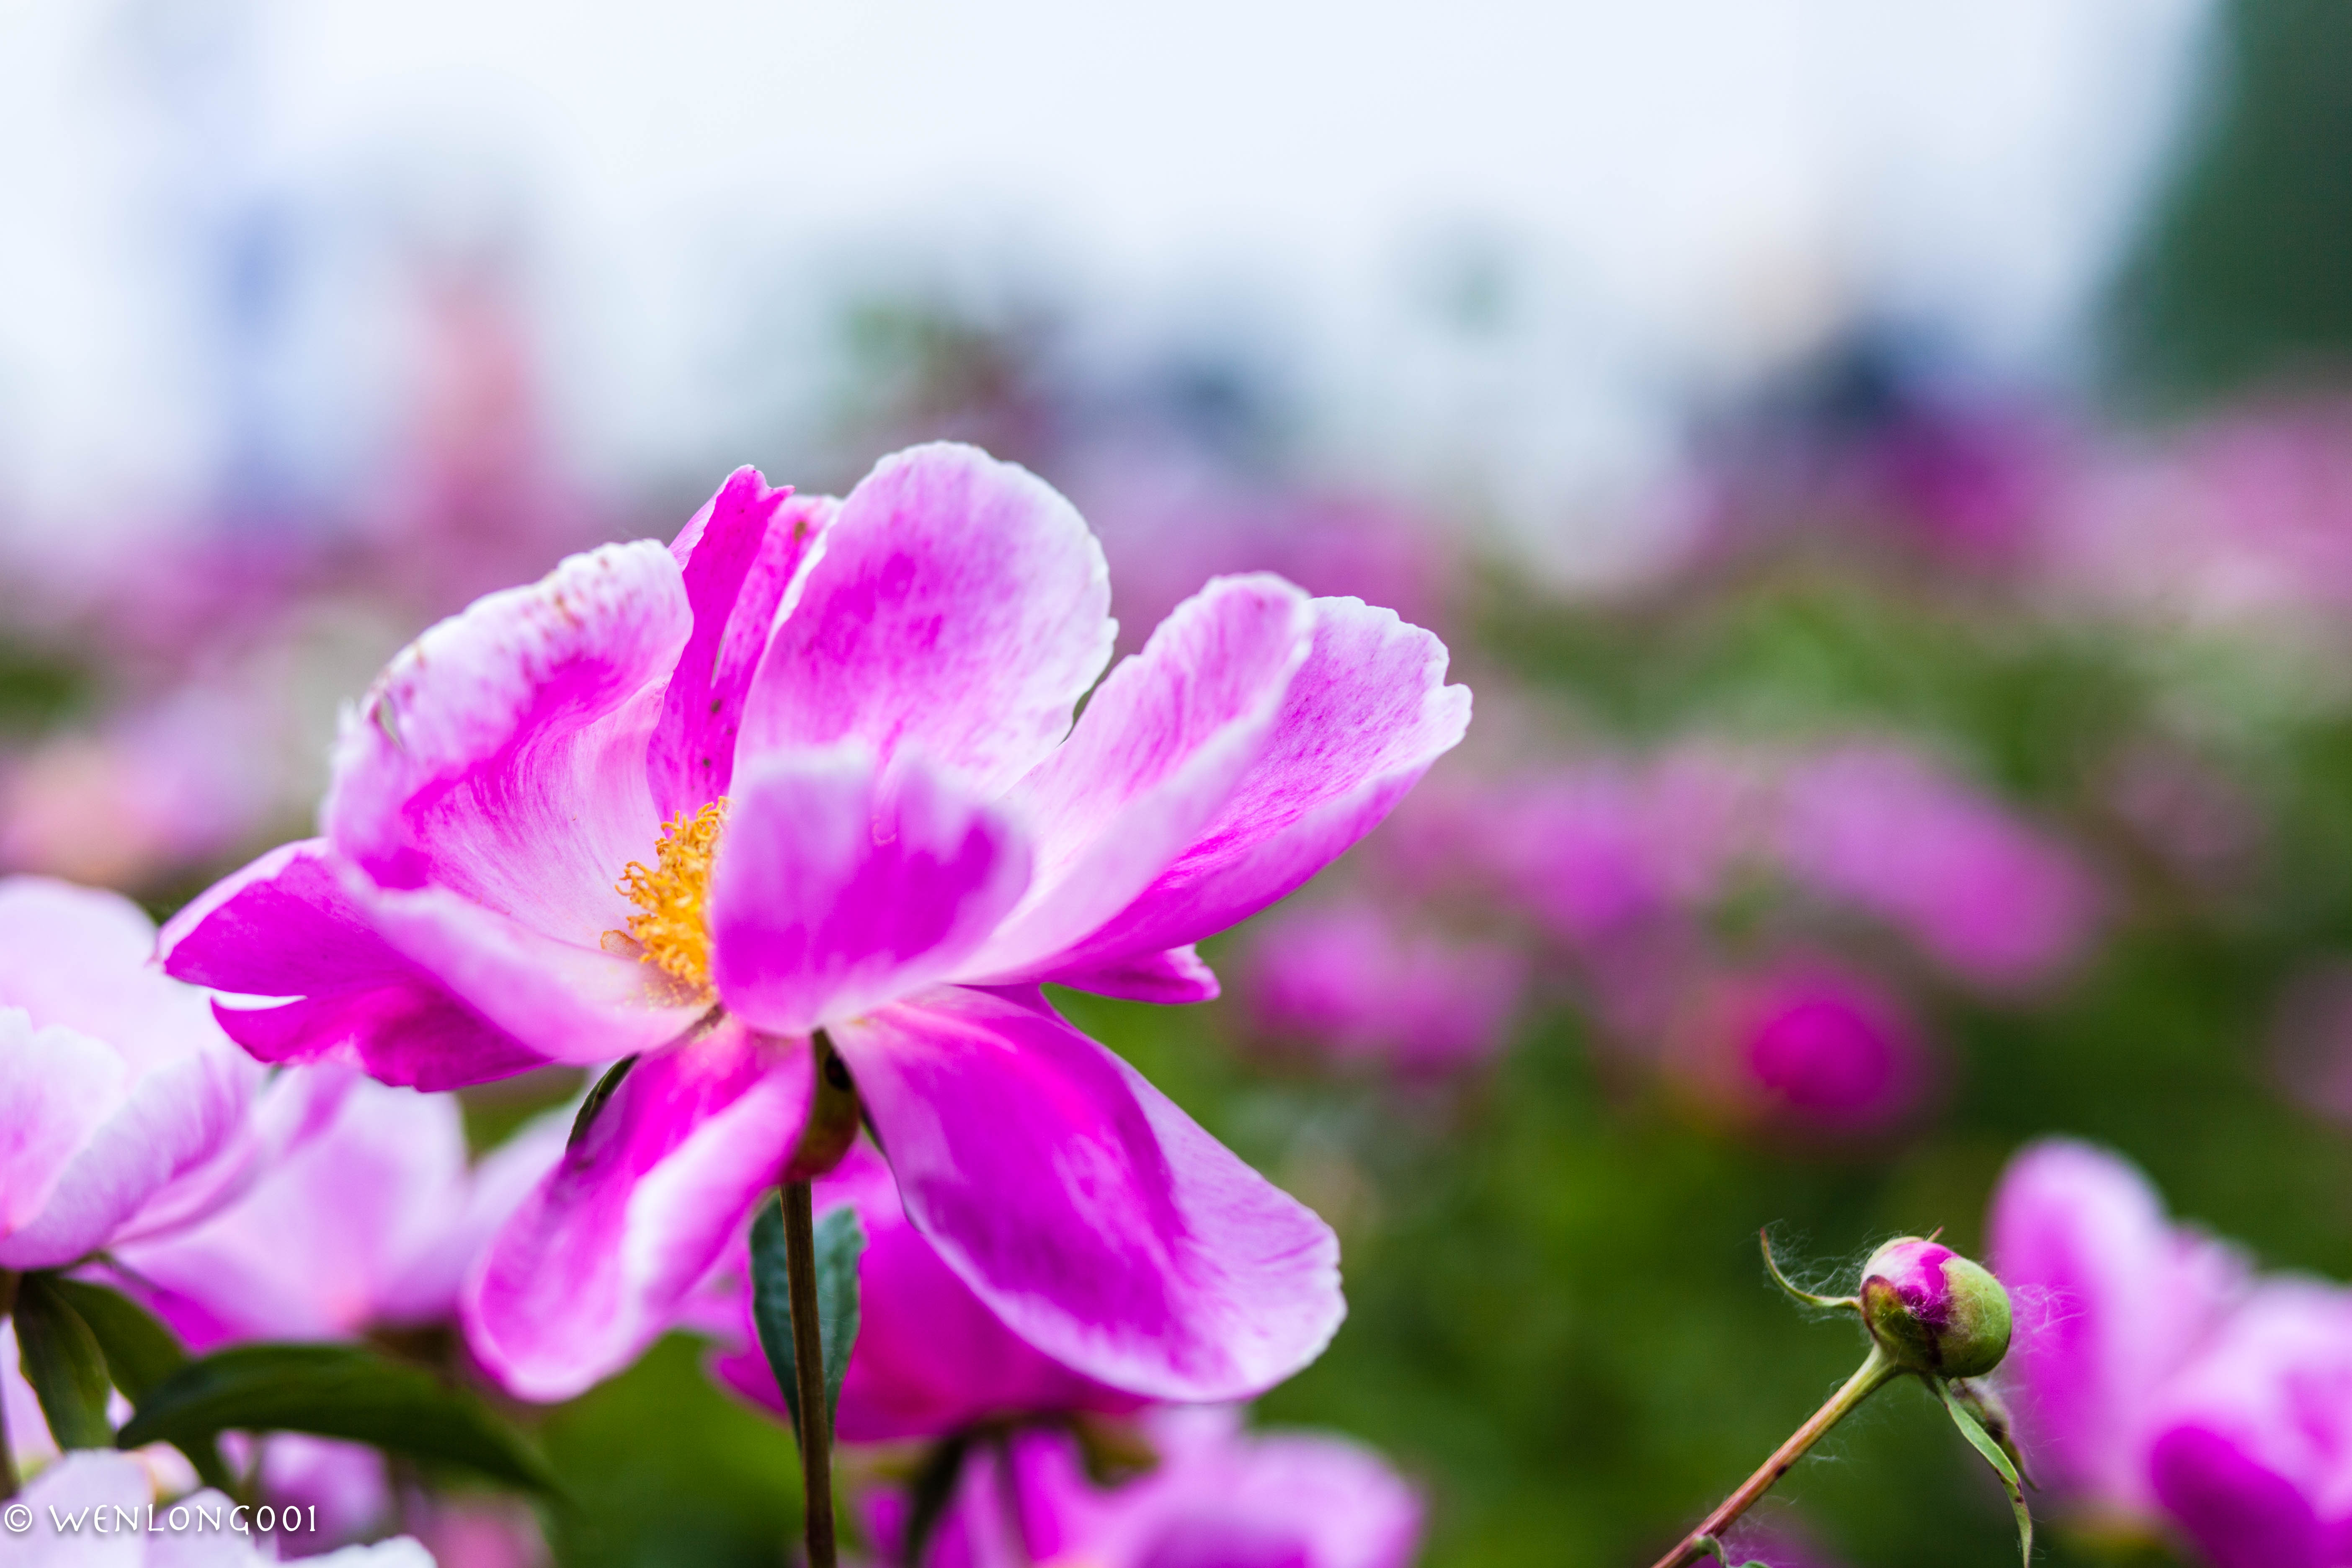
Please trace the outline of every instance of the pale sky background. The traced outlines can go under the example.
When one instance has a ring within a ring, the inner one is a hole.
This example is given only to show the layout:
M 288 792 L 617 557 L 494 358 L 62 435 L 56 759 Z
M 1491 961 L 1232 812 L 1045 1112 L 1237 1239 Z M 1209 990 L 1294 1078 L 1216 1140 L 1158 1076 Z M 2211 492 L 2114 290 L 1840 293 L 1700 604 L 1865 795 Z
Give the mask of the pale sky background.
M 16 533 L 170 511 L 218 475 L 227 402 L 247 404 L 325 487 L 358 473 L 403 362 L 386 298 L 393 245 L 509 237 L 555 371 L 562 437 L 589 474 L 616 483 L 754 460 L 808 381 L 797 361 L 821 300 L 866 267 L 982 289 L 1012 271 L 1052 280 L 1115 346 L 1212 316 L 1261 335 L 1310 393 L 1324 460 L 1425 484 L 1476 465 L 1503 502 L 1538 512 L 1639 489 L 1670 463 L 1677 411 L 1860 308 L 1930 322 L 1982 374 L 2062 384 L 2075 362 L 2082 315 L 2178 129 L 2206 0 L 1982 0 L 1969 7 L 1850 0 L 1462 0 L 1438 5 L 1213 0 L 1156 7 L 1055 0 L 595 4 L 501 0 L 0 0 L 0 520 Z M 291 321 L 224 398 L 222 233 L 287 234 Z M 1511 260 L 1510 330 L 1472 343 L 1447 334 L 1420 304 L 1430 260 L 1468 236 Z

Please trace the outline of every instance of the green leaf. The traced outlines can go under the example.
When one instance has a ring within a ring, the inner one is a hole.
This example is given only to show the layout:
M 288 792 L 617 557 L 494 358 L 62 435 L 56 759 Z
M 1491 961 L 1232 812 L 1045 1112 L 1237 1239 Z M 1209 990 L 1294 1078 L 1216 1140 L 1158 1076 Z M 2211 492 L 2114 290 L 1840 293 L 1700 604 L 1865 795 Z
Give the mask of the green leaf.
M 223 1430 L 293 1431 L 360 1442 L 394 1454 L 467 1466 L 490 1479 L 551 1494 L 561 1490 L 542 1457 L 475 1394 L 446 1385 L 423 1369 L 400 1364 L 358 1346 L 324 1344 L 248 1344 L 191 1362 L 151 1389 L 116 1441 L 125 1449 L 162 1439 L 182 1446 L 209 1439 Z
M 62 1449 L 112 1447 L 116 1436 L 106 1412 L 111 1386 L 103 1352 L 95 1335 L 47 1273 L 29 1273 L 19 1279 L 15 1317 L 23 1373 L 35 1391 L 52 1436 Z
M 814 1268 L 820 1337 L 827 1396 L 826 1427 L 829 1434 L 846 1368 L 859 1327 L 858 1263 L 866 1241 L 854 1208 L 843 1205 L 825 1214 L 814 1226 Z M 800 1412 L 784 1224 L 781 1205 L 763 1205 L 753 1225 L 751 1246 L 755 1321 L 761 1342 L 798 1429 Z
M 90 1282 L 53 1276 L 46 1287 L 68 1304 L 90 1330 L 101 1352 L 112 1384 L 135 1404 L 152 1388 L 189 1362 L 187 1350 L 173 1331 L 140 1304 L 114 1289 Z
M 1934 1378 L 1928 1379 L 1958 1429 L 2000 1476 L 2011 1503 L 2019 1530 L 2022 1562 L 2030 1567 L 2032 1541 L 2032 1522 L 2020 1483 L 2018 1472 L 2002 1448 L 1960 1401 L 1946 1380 Z
M 120 1291 L 102 1285 L 58 1276 L 50 1278 L 47 1287 L 68 1304 L 90 1330 L 103 1355 L 111 1383 L 136 1405 L 149 1391 L 188 1363 L 189 1353 L 175 1333 L 140 1304 Z M 205 1483 L 225 1492 L 236 1491 L 235 1479 L 213 1440 L 205 1438 L 183 1446 L 183 1450 Z

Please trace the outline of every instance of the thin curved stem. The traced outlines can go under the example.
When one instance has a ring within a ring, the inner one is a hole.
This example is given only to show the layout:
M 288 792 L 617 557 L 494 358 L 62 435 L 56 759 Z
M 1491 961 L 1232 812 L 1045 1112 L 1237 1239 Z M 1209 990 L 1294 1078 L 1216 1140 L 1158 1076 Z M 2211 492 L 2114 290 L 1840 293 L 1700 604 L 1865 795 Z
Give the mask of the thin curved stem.
M 805 1541 L 810 1568 L 836 1568 L 836 1550 L 831 1474 L 831 1431 L 816 1288 L 812 1188 L 808 1182 L 786 1182 L 782 1197 L 799 1411 L 799 1435 L 803 1475 Z
M 1844 1416 L 1903 1370 L 1874 1344 L 1867 1359 L 1842 1388 L 1778 1448 L 1753 1475 L 1702 1521 L 1675 1549 L 1660 1559 L 1654 1568 L 1686 1568 L 1707 1555 L 1709 1539 L 1717 1538 L 1770 1489 Z
M 21 1489 L 21 1480 L 15 1464 L 11 1441 L 6 1426 L 5 1397 L 0 1397 L 0 1500 L 14 1499 Z M 0 1268 L 0 1326 L 5 1326 L 12 1314 L 16 1294 L 17 1276 L 13 1272 Z

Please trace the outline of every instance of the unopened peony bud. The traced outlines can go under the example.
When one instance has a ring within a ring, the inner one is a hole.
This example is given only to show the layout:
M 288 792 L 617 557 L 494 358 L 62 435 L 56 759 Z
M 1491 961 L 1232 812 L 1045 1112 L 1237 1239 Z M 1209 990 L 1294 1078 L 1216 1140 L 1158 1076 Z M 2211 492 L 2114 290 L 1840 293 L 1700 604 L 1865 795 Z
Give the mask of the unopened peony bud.
M 1989 1270 L 1934 1241 L 1906 1237 L 1882 1245 L 1864 1264 L 1860 1297 L 1864 1319 L 1874 1342 L 1905 1370 L 1951 1378 L 1977 1377 L 1990 1372 L 2005 1357 L 2011 1336 L 2011 1309 L 2007 1291 Z

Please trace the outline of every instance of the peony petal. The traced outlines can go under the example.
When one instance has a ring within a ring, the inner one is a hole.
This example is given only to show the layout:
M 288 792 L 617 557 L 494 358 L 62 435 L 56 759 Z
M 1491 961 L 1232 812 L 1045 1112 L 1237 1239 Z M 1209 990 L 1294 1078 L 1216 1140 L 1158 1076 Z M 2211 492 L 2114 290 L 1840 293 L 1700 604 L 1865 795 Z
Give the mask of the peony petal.
M 731 801 L 726 835 L 713 869 L 709 911 L 715 983 L 728 1007 L 755 1027 L 777 1034 L 802 1032 L 906 994 L 948 973 L 980 943 L 1024 890 L 1029 859 L 1026 845 L 1000 816 L 968 796 L 958 784 L 910 758 L 886 787 L 871 758 L 852 750 L 763 759 L 748 767 Z
M 859 1267 L 860 1327 L 839 1398 L 838 1430 L 843 1441 L 864 1442 L 945 1436 L 983 1419 L 1087 1411 L 1114 1414 L 1134 1410 L 1142 1401 L 1087 1380 L 1018 1340 L 940 1259 L 933 1247 L 908 1221 L 888 1165 L 871 1144 L 860 1141 L 838 1167 L 816 1184 L 814 1202 L 819 1216 L 845 1205 L 856 1208 L 867 1239 Z M 751 1323 L 750 1291 L 740 1290 L 738 1349 L 713 1357 L 711 1369 L 721 1379 L 769 1410 L 782 1411 L 785 1406 Z
M 1043 759 L 1068 731 L 1074 707 L 1105 666 L 1115 635 L 1103 554 L 1072 506 L 1034 475 L 968 447 L 937 443 L 887 457 L 843 501 L 798 605 L 778 628 L 743 711 L 743 755 L 862 740 L 889 766 L 902 747 L 914 744 L 985 797 L 1001 793 Z
M 215 1006 L 219 1026 L 254 1057 L 268 1063 L 342 1062 L 389 1083 L 436 1090 L 507 1077 L 553 1059 L 499 1029 L 458 1000 L 432 973 L 389 943 L 370 921 L 367 889 L 320 838 L 285 845 L 216 884 L 165 924 L 158 948 L 164 971 L 179 979 L 247 995 L 299 998 L 272 1006 Z
M 621 928 L 632 909 L 614 885 L 629 859 L 646 858 L 660 832 L 646 773 L 647 747 L 660 712 L 661 689 L 688 637 L 691 616 L 677 564 L 664 546 L 648 540 L 570 557 L 539 584 L 490 595 L 428 631 L 393 660 L 358 710 L 346 717 L 321 820 L 335 849 L 388 889 L 445 888 L 544 935 L 594 950 L 605 931 Z
M 2072 1140 L 2035 1143 L 2011 1162 L 1993 1199 L 1990 1225 L 1990 1258 L 2018 1305 L 2015 1342 L 2004 1374 L 2024 1442 L 2046 1484 L 2125 1513 L 2147 1513 L 2152 1506 L 2145 1468 L 2153 1403 L 2165 1380 L 2186 1362 L 2245 1291 L 2245 1265 L 2213 1243 L 2176 1231 L 2145 1175 L 2115 1154 Z
M 1160 877 L 1227 805 L 1240 778 L 1265 754 L 1289 683 L 1309 654 L 1316 611 L 1305 594 L 1276 577 L 1263 574 L 1217 580 L 1174 611 L 1137 656 L 1122 662 L 1100 685 L 1067 742 L 1016 785 L 1010 800 L 1034 826 L 1039 867 L 1029 896 L 975 960 L 971 973 L 994 981 L 1013 980 L 1055 969 L 1055 957 L 1097 931 Z
M 63 1266 L 104 1245 L 151 1200 L 175 1180 L 198 1171 L 226 1149 L 243 1127 L 258 1074 L 255 1063 L 225 1047 L 199 1052 L 144 1073 L 58 1173 L 38 1215 L 0 1239 L 0 1268 L 20 1270 Z
M 54 1529 L 50 1518 L 52 1510 L 68 1518 L 97 1512 L 111 1525 L 117 1510 L 141 1523 L 155 1494 L 147 1470 L 135 1455 L 84 1449 L 65 1455 L 31 1479 L 18 1500 L 31 1513 L 37 1526 L 28 1536 L 8 1538 L 7 1561 L 16 1568 L 142 1568 L 147 1562 L 143 1535 L 131 1530 L 109 1530 L 103 1536 L 93 1531 Z
M 651 788 L 658 814 L 665 821 L 727 795 L 730 783 L 743 700 L 779 617 L 789 613 L 802 578 L 822 552 L 824 531 L 840 504 L 829 498 L 793 498 L 789 487 L 771 489 L 755 468 L 739 468 L 673 542 L 693 617 L 693 630 L 670 680 L 649 753 Z
M 1065 952 L 1044 978 L 1083 975 L 1138 956 L 1191 943 L 1228 928 L 1295 889 L 1375 826 L 1439 756 L 1461 741 L 1472 703 L 1466 687 L 1443 685 L 1447 652 L 1436 637 L 1353 599 L 1317 599 L 1312 651 L 1290 680 L 1266 746 L 1227 796 L 1222 808 L 1154 882 L 1102 927 Z
M 44 1212 L 74 1157 L 123 1100 L 128 1073 L 121 1058 L 102 1043 L 59 1026 L 36 1029 L 29 1016 L 19 1007 L 0 1008 L 0 1245 Z
M 803 1042 L 763 1039 L 729 1020 L 707 1036 L 635 1063 L 551 1173 L 500 1231 L 466 1292 L 461 1313 L 474 1354 L 508 1389 L 529 1400 L 565 1399 L 627 1364 L 665 1329 L 682 1300 L 740 1232 L 762 1192 L 774 1184 L 803 1127 L 813 1089 L 810 1053 Z
M 325 1131 L 273 1163 L 236 1203 L 179 1236 L 117 1249 L 134 1277 L 199 1310 L 200 1320 L 238 1339 L 326 1339 L 356 1335 L 385 1321 L 379 1312 L 387 1280 L 405 1260 L 452 1226 L 465 1205 L 467 1159 L 461 1112 L 455 1100 L 361 1081 L 348 1085 Z M 455 1269 L 434 1316 L 446 1316 L 455 1300 Z M 295 1069 L 307 1077 L 342 1078 L 341 1069 Z
M 1222 994 L 1218 976 L 1190 945 L 1110 962 L 1097 968 L 1058 971 L 1055 977 L 1056 984 L 1106 996 L 1166 1005 L 1183 1005 L 1214 1000 Z
M 1106 1384 L 1155 1398 L 1195 1402 L 1252 1395 L 1296 1372 L 1318 1353 L 1343 1317 L 1336 1240 L 1327 1225 L 1227 1152 L 1124 1062 L 1071 1028 L 1039 1000 L 945 986 L 834 1031 L 895 1172 L 908 1215 L 947 1262 L 1017 1336 L 1061 1363 Z
M 201 992 L 160 974 L 150 963 L 158 936 L 153 923 L 139 907 L 120 894 L 35 877 L 0 879 L 0 1006 L 23 1006 L 38 1026 L 60 1025 L 107 1044 L 136 1074 L 223 1043 Z
M 2287 1479 L 2268 1468 L 2223 1433 L 2194 1425 L 2167 1430 L 2153 1446 L 2147 1462 L 2155 1494 L 2214 1568 L 2275 1568 L 2341 1561 L 2325 1550 L 2326 1536 L 2311 1499 Z
M 639 959 L 557 941 L 444 888 L 429 887 L 408 892 L 362 891 L 371 923 L 391 944 L 433 976 L 455 998 L 528 1051 L 555 1061 L 591 1065 L 656 1048 L 680 1037 L 708 1009 L 707 998 L 685 994 Z

